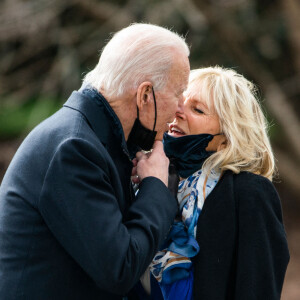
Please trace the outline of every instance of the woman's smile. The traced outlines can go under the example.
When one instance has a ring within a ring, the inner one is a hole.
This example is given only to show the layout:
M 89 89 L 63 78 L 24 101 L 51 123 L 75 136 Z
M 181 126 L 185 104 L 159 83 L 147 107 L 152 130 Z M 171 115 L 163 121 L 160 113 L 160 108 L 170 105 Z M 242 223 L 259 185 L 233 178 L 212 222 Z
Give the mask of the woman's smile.
M 168 134 L 174 137 L 178 137 L 186 135 L 186 134 L 181 128 L 176 125 L 171 123 L 169 126 L 169 129 Z

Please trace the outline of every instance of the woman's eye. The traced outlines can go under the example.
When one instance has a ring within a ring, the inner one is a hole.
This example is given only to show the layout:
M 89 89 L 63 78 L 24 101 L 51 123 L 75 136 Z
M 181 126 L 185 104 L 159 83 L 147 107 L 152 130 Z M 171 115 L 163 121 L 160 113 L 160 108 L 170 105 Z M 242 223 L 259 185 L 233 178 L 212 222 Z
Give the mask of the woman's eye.
M 203 111 L 197 108 L 194 108 L 194 110 L 198 113 L 203 114 Z

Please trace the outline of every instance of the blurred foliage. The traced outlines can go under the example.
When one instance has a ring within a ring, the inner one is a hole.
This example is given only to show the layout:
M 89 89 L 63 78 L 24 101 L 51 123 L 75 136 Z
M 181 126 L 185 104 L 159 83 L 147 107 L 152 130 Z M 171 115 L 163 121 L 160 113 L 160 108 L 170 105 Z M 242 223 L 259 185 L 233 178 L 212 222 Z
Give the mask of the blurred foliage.
M 51 115 L 55 112 L 62 106 L 61 102 L 53 99 L 33 99 L 35 100 L 30 100 L 21 105 L 9 105 L 7 101 L 5 101 L 5 104 L 0 105 L 0 139 L 9 139 L 18 137 L 24 135 L 37 125 L 42 121 Z
M 161 25 L 173 30 L 184 36 L 191 47 L 191 68 L 196 68 L 215 65 L 232 68 L 254 82 L 258 87 L 263 106 L 270 124 L 270 134 L 281 173 L 295 186 L 300 175 L 299 163 L 300 159 L 299 121 L 300 115 L 300 0 L 104 0 L 32 0 L 2 0 L 0 7 L 0 141 L 23 136 L 38 123 L 56 111 L 73 91 L 79 88 L 84 74 L 96 66 L 100 52 L 113 33 L 134 22 L 143 22 Z
M 0 5 L 0 180 L 14 152 L 22 139 L 33 127 L 59 109 L 73 91 L 79 88 L 84 74 L 93 68 L 97 63 L 101 50 L 113 33 L 134 22 L 143 22 L 157 24 L 172 29 L 184 36 L 191 47 L 190 63 L 192 69 L 213 65 L 218 65 L 234 69 L 255 83 L 258 87 L 262 106 L 270 125 L 269 130 L 280 176 L 277 187 L 284 204 L 299 202 L 300 187 L 299 183 L 300 173 L 300 7 L 300 0 L 63 0 L 1 0 Z M 300 299 L 299 276 L 299 261 L 295 265 L 295 260 L 290 263 L 289 269 L 294 266 L 285 283 L 286 289 L 284 294 L 289 300 Z M 290 209 L 298 219 L 298 211 L 293 204 Z M 294 240 L 299 250 L 299 235 Z M 286 217 L 285 223 L 292 221 Z

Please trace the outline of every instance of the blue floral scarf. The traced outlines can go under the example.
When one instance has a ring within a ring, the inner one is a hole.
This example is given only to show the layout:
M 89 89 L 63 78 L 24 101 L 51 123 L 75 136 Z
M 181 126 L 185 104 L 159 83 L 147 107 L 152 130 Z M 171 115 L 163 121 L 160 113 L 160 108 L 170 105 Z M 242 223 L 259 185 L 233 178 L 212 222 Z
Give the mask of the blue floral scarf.
M 205 198 L 207 197 L 216 185 L 219 179 L 221 174 L 212 170 L 208 177 L 202 170 L 198 170 L 193 174 L 179 183 L 178 195 L 178 199 L 180 210 L 180 218 L 174 221 L 163 249 L 156 254 L 150 266 L 150 271 L 157 281 L 160 287 L 164 300 L 168 299 L 172 300 L 181 299 L 192 300 L 193 272 L 191 258 L 195 256 L 201 250 L 196 240 L 197 222 L 203 206 Z

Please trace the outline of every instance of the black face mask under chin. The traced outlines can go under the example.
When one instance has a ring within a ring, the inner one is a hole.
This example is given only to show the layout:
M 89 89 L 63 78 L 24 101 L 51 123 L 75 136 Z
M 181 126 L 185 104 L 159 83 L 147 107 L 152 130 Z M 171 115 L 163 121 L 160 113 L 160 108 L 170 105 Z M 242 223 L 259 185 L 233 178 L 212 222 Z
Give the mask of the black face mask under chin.
M 155 108 L 155 118 L 154 123 L 153 130 L 148 129 L 142 125 L 139 119 L 139 111 L 137 106 L 137 117 L 130 133 L 128 139 L 127 144 L 131 155 L 135 155 L 135 151 L 136 152 L 140 150 L 145 150 L 147 151 L 151 149 L 154 143 L 157 132 L 155 130 L 157 115 L 156 101 L 154 91 L 154 89 L 152 89 L 153 96 Z
M 206 134 L 188 135 L 180 137 L 174 137 L 165 132 L 163 142 L 164 146 L 164 150 L 167 156 L 170 160 L 175 166 L 180 176 L 184 178 L 188 178 L 190 176 L 195 172 L 200 169 L 201 169 L 204 162 L 208 157 L 214 153 L 214 151 L 207 151 L 206 149 L 209 143 L 215 136 L 219 135 L 223 135 L 223 133 L 213 134 Z

